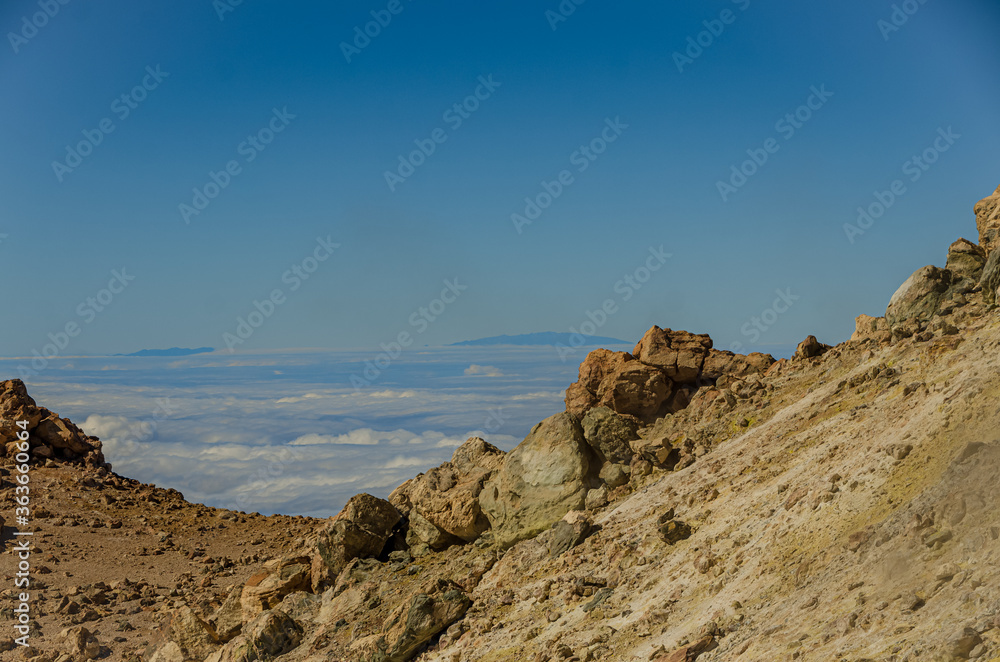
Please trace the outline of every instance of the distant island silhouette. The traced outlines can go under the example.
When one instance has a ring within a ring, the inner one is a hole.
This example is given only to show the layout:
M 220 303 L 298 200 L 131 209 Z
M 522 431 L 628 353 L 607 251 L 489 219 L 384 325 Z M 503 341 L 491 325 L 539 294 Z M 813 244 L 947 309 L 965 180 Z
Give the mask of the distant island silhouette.
M 133 353 L 125 354 L 116 354 L 113 356 L 138 357 L 180 357 L 213 352 L 215 348 L 209 347 L 193 348 L 181 348 L 175 347 L 167 349 L 144 349 Z

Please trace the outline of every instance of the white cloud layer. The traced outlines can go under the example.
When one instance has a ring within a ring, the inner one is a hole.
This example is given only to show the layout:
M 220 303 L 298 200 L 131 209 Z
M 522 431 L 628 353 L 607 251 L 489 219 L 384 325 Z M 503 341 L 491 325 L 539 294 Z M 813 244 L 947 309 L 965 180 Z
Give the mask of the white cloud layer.
M 103 439 L 106 458 L 120 474 L 182 491 L 189 500 L 248 511 L 325 516 L 335 514 L 352 495 L 364 491 L 383 497 L 402 482 L 447 460 L 469 436 L 480 436 L 506 450 L 512 449 L 537 422 L 563 409 L 563 391 L 576 377 L 576 367 L 561 363 L 551 348 L 505 352 L 444 349 L 427 349 L 403 357 L 369 388 L 355 391 L 348 379 L 355 367 L 344 363 L 344 354 L 292 353 L 234 361 L 211 355 L 166 360 L 80 358 L 59 362 L 26 385 L 38 403 L 74 420 L 88 433 Z M 0 360 L 0 374 L 9 371 Z

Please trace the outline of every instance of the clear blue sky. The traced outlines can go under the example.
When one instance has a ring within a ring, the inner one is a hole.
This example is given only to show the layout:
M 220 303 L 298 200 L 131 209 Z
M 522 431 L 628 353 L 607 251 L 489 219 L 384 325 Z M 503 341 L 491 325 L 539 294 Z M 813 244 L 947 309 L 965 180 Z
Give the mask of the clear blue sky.
M 214 346 L 275 289 L 282 289 L 273 313 L 238 349 L 375 347 L 407 331 L 421 344 L 576 327 L 609 298 L 615 305 L 598 334 L 636 340 L 651 324 L 711 333 L 719 347 L 752 340 L 744 325 L 773 305 L 777 288 L 800 297 L 755 340 L 761 345 L 794 343 L 811 332 L 828 342 L 846 339 L 858 313 L 881 314 L 896 286 L 923 264 L 943 264 L 946 246 L 961 235 L 976 239 L 972 204 L 1000 185 L 1000 137 L 997 128 L 1000 9 L 990 0 L 909 2 L 915 13 L 890 33 L 893 2 L 585 2 L 552 29 L 557 0 L 546 2 L 245 2 L 218 16 L 224 0 L 171 3 L 72 0 L 50 17 L 36 17 L 38 1 L 11 0 L 0 5 L 0 152 L 0 260 L 7 280 L 0 292 L 0 355 L 27 356 L 72 322 L 81 328 L 62 354 L 129 352 L 148 347 Z M 898 178 L 907 191 L 852 244 L 842 228 Z M 573 178 L 550 207 L 518 234 L 511 219 L 565 169 Z M 717 185 L 771 137 L 777 150 L 742 187 L 723 198 Z M 949 127 L 960 136 L 915 183 L 902 168 Z M 181 209 L 232 160 L 239 171 L 205 209 L 185 222 Z M 384 173 L 436 134 L 435 152 L 391 191 Z M 641 268 L 660 245 L 670 256 L 627 301 L 619 280 Z M 343 48 L 374 13 L 389 23 L 347 62 Z M 455 278 L 465 287 L 432 323 L 419 316 Z M 581 173 L 578 149 L 603 133 L 616 139 Z M 128 284 L 98 313 L 90 303 L 123 267 Z M 809 100 L 816 108 L 794 134 L 778 121 Z M 67 150 L 87 137 L 102 139 L 69 173 Z M 679 71 L 676 55 L 708 29 L 700 38 L 707 46 Z M 262 151 L 244 140 L 269 125 L 282 129 Z M 319 236 L 340 244 L 328 260 L 310 263 Z M 293 292 L 297 276 L 281 277 L 293 264 L 317 270 Z M 479 91 L 463 119 L 452 109 Z M 823 87 L 833 95 L 823 102 L 810 94 Z

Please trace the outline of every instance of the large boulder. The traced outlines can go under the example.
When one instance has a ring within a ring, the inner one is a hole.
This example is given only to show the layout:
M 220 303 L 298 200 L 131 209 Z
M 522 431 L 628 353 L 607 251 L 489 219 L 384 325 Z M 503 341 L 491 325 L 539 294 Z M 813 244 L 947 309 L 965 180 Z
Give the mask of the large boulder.
M 33 432 L 42 443 L 53 449 L 64 451 L 80 456 L 87 454 L 95 448 L 87 441 L 87 436 L 75 425 L 70 421 L 52 414 L 39 423 Z
M 820 343 L 815 336 L 810 335 L 798 345 L 792 357 L 792 361 L 814 358 L 821 356 L 831 349 L 831 346 L 823 343 Z
M 696 381 L 701 373 L 703 365 L 713 345 L 711 338 L 706 334 L 694 334 L 684 331 L 675 331 L 653 326 L 646 333 L 633 350 L 633 355 L 643 363 L 660 368 L 674 383 L 691 383 Z
M 591 409 L 584 417 L 581 423 L 585 440 L 598 455 L 602 462 L 609 462 L 619 464 L 630 464 L 633 455 L 630 442 L 639 438 L 638 431 L 640 424 L 636 419 L 618 414 L 609 408 L 601 406 Z
M 163 641 L 159 644 L 150 647 L 146 652 L 146 659 L 164 661 L 201 662 L 218 648 L 219 640 L 213 627 L 202 619 L 194 610 L 187 606 L 181 606 L 172 612 L 163 630 Z
M 573 416 L 563 413 L 546 419 L 534 427 L 524 441 L 508 454 L 496 475 L 486 483 L 480 495 L 480 503 L 492 526 L 495 543 L 504 550 L 521 540 L 534 537 L 562 518 L 568 511 L 584 509 L 587 490 L 597 486 L 596 476 L 600 469 L 600 461 L 585 440 L 581 426 Z
M 464 616 L 472 602 L 453 582 L 440 580 L 427 592 L 418 594 L 402 605 L 387 619 L 381 635 L 374 643 L 373 650 L 363 657 L 367 662 L 409 662 L 432 639 Z
M 594 406 L 605 406 L 619 413 L 632 415 L 644 421 L 652 420 L 670 411 L 670 401 L 674 393 L 674 385 L 659 368 L 642 363 L 629 353 L 598 349 L 589 353 L 581 365 L 579 371 L 579 379 L 567 389 L 565 402 L 568 412 L 581 419 Z
M 262 613 L 243 627 L 242 633 L 207 658 L 199 658 L 209 662 L 260 662 L 271 660 L 296 648 L 302 641 L 304 634 L 303 628 L 285 613 L 276 608 Z
M 979 201 L 974 208 L 977 220 L 977 228 L 979 232 L 979 244 L 987 253 L 991 253 L 1000 246 L 1000 187 L 992 195 Z
M 402 518 L 398 510 L 388 501 L 366 494 L 361 494 L 353 496 L 341 511 L 316 531 L 312 559 L 312 587 L 315 593 L 334 582 L 337 576 L 352 559 L 379 556 Z
M 475 437 L 468 440 L 454 452 L 451 460 L 401 485 L 389 497 L 389 502 L 409 520 L 408 538 L 414 538 L 434 549 L 440 549 L 456 542 L 472 542 L 489 528 L 489 520 L 482 511 L 478 498 L 484 483 L 496 472 L 503 460 L 504 452 L 480 438 Z
M 955 279 L 950 271 L 927 265 L 913 273 L 898 289 L 891 298 L 885 316 L 890 328 L 894 332 L 907 322 L 927 323 L 932 319 L 949 290 Z
M 687 403 L 676 404 L 672 401 L 676 391 L 673 383 L 657 368 L 636 361 L 632 361 L 625 364 L 617 371 L 604 380 L 599 388 L 597 404 L 608 407 L 619 413 L 634 416 L 643 421 L 651 421 L 686 405 Z
M 242 618 L 244 622 L 251 620 L 261 613 L 277 606 L 287 594 L 310 589 L 311 582 L 311 560 L 307 557 L 288 557 L 271 562 L 265 566 L 265 571 L 251 576 L 245 584 L 240 597 Z
M 976 282 L 980 279 L 987 257 L 986 251 L 980 246 L 961 237 L 949 247 L 946 269 L 954 274 L 956 278 L 969 278 Z
M 243 625 L 243 616 L 241 600 L 243 587 L 237 585 L 232 588 L 223 602 L 213 615 L 210 621 L 220 642 L 227 642 L 240 633 Z

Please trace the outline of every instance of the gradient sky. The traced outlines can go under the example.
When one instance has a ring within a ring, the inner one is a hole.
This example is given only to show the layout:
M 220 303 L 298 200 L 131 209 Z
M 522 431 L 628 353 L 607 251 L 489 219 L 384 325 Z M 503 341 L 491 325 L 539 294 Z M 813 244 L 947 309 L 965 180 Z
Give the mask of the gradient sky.
M 756 340 L 759 345 L 795 343 L 811 332 L 830 343 L 848 338 L 857 314 L 882 314 L 892 292 L 912 271 L 930 262 L 943 266 L 947 245 L 960 236 L 976 239 L 972 205 L 1000 185 L 1000 135 L 997 130 L 1000 7 L 988 0 L 928 1 L 885 39 L 877 21 L 891 19 L 893 2 L 585 2 L 553 29 L 545 13 L 559 2 L 400 2 L 401 11 L 348 63 L 340 47 L 390 2 L 246 2 L 222 16 L 210 0 L 175 3 L 72 0 L 27 39 L 11 39 L 39 9 L 37 1 L 11 0 L 0 5 L 0 151 L 0 260 L 8 279 L 0 294 L 0 356 L 29 356 L 72 321 L 82 328 L 61 354 L 129 352 L 149 347 L 224 346 L 222 337 L 277 287 L 285 301 L 239 348 L 374 348 L 407 330 L 420 344 L 577 327 L 608 298 L 617 304 L 599 334 L 635 340 L 652 324 L 712 334 L 718 348 L 752 340 L 740 328 L 773 304 L 777 288 L 801 297 Z M 906 179 L 906 193 L 852 245 L 842 228 L 896 179 Z M 534 223 L 518 234 L 510 218 L 565 168 L 575 179 Z M 232 159 L 242 170 L 204 211 L 185 224 L 178 208 Z M 439 127 L 448 138 L 393 192 L 383 174 Z M 725 202 L 716 184 L 772 137 L 781 148 Z M 571 155 L 617 117 L 629 127 L 582 173 L 571 163 Z M 903 174 L 903 163 L 932 145 L 940 128 L 961 136 L 916 183 Z M 318 235 L 341 245 L 294 293 L 282 274 L 312 254 Z M 115 128 L 59 182 L 52 166 L 107 117 Z M 673 256 L 628 301 L 615 284 L 661 246 Z M 296 116 L 251 163 L 238 145 L 269 123 L 275 107 Z M 813 86 L 834 95 L 787 141 L 775 124 L 806 101 Z M 673 57 L 726 9 L 733 21 L 680 73 Z M 501 85 L 456 129 L 443 115 L 489 76 Z M 446 278 L 468 287 L 421 333 L 410 316 L 440 296 Z M 113 103 L 157 67 L 168 75 L 123 119 Z M 78 309 L 124 267 L 134 279 L 96 316 Z

